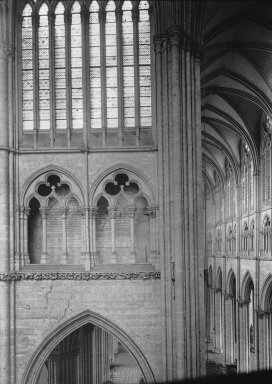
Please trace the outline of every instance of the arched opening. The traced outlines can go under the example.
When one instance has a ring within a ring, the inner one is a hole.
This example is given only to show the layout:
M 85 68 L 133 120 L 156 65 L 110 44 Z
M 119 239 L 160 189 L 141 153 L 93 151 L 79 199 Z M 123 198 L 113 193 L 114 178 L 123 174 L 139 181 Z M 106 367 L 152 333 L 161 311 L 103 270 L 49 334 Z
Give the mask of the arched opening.
M 254 354 L 255 350 L 255 344 L 254 339 L 255 331 L 254 308 L 254 285 L 251 277 L 249 272 L 244 279 L 244 283 L 242 289 L 242 296 L 243 300 L 239 303 L 240 339 L 240 348 L 241 352 L 240 361 L 240 365 L 239 372 L 248 372 L 253 370 L 255 366 L 255 358 Z
M 123 329 L 102 316 L 90 311 L 85 311 L 66 321 L 51 332 L 43 341 L 34 353 L 28 364 L 22 379 L 22 384 L 86 384 L 93 383 L 97 384 L 114 383 L 142 383 L 155 383 L 154 375 L 145 357 L 140 349 L 135 342 Z M 59 381 L 48 381 L 55 371 Z M 125 381 L 120 380 L 124 377 Z M 65 373 L 66 369 L 69 373 Z M 75 381 L 71 381 L 71 377 Z M 43 382 L 40 380 L 48 380 Z
M 41 370 L 36 384 L 87 384 L 91 383 L 104 384 L 124 384 L 133 384 L 143 382 L 143 375 L 136 361 L 132 355 L 118 339 L 111 334 L 100 327 L 91 323 L 87 323 L 74 331 L 67 336 L 54 348 L 45 362 Z
M 237 338 L 236 325 L 236 280 L 235 276 L 233 272 L 231 272 L 228 281 L 228 292 L 226 296 L 226 325 L 226 359 L 228 364 L 237 364 L 236 347 Z
M 40 263 L 40 259 L 42 251 L 43 230 L 42 227 L 42 219 L 40 211 L 40 203 L 34 196 L 29 203 L 29 207 L 30 209 L 28 219 L 28 248 L 30 263 L 32 264 L 36 264 Z
M 217 273 L 217 278 L 215 296 L 215 343 L 215 348 L 216 352 L 221 353 L 223 348 L 222 341 L 222 272 L 220 267 Z

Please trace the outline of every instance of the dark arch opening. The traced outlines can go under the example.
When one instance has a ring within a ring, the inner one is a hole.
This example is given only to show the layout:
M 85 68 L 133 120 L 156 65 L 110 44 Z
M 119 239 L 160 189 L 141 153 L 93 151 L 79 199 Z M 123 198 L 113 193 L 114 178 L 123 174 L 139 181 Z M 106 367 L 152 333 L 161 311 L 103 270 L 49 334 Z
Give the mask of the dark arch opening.
M 58 344 L 52 351 L 40 371 L 38 379 L 35 384 L 87 384 L 91 383 L 112 384 L 124 383 L 128 384 L 143 383 L 144 381 L 142 372 L 136 361 L 132 355 L 118 339 L 111 334 L 100 327 L 91 323 L 87 323 L 72 332 L 62 340 Z
M 42 218 L 40 212 L 40 204 L 38 200 L 34 197 L 29 201 L 29 206 L 30 210 L 28 218 L 28 249 L 30 261 L 31 264 L 36 264 L 40 262 L 40 258 L 42 251 Z

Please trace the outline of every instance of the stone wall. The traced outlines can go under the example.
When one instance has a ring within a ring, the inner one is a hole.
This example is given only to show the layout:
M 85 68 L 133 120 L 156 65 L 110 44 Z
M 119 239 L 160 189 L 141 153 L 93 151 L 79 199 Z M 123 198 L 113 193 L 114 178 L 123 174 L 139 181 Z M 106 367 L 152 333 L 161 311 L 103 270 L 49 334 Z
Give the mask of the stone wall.
M 162 356 L 161 344 L 160 303 L 160 280 L 152 280 L 106 281 L 108 280 L 92 281 L 48 280 L 46 281 L 19 281 L 16 285 L 16 350 L 17 372 L 17 383 L 21 382 L 23 373 L 33 353 L 46 336 L 68 319 L 87 310 L 103 316 L 126 332 L 139 347 L 150 365 L 158 381 L 162 378 L 160 369 Z

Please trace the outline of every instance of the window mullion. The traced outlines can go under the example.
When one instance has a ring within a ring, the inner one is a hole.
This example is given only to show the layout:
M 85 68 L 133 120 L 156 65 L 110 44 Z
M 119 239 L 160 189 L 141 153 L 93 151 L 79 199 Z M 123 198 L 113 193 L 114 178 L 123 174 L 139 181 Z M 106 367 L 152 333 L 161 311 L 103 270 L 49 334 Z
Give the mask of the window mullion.
M 135 7 L 134 7 L 132 11 L 133 27 L 133 33 L 134 55 L 134 80 L 135 110 L 135 118 L 136 140 L 136 145 L 139 146 L 140 138 L 140 90 L 139 67 L 139 32 L 138 28 L 139 18 L 139 9 Z
M 118 136 L 119 146 L 121 146 L 123 141 L 124 114 L 123 90 L 124 89 L 123 78 L 123 65 L 122 42 L 122 18 L 123 10 L 117 7 L 116 12 L 116 29 L 117 39 L 116 37 L 117 45 L 117 77 L 118 81 L 117 85 L 118 89 Z
M 71 74 L 71 15 L 70 10 L 65 10 L 64 14 L 65 26 L 65 47 L 66 47 L 65 51 L 66 73 L 66 109 L 67 131 L 67 137 L 68 147 L 70 147 L 71 139 L 72 114 L 72 97 Z
M 49 81 L 50 103 L 50 143 L 51 147 L 53 147 L 55 138 L 56 120 L 55 97 L 55 66 L 54 64 L 49 66 Z M 48 12 L 49 30 L 49 57 L 50 63 L 55 63 L 55 14 L 51 11 Z
M 33 34 L 32 32 L 33 40 L 33 58 L 34 62 L 33 69 L 34 76 L 33 77 L 34 85 L 33 83 L 34 93 L 34 101 L 33 106 L 34 112 L 33 117 L 34 115 L 34 148 L 38 147 L 37 146 L 38 135 L 39 125 L 39 63 L 38 58 L 39 60 L 38 53 L 39 55 L 38 44 L 38 37 L 39 19 L 39 15 L 33 12 L 32 17 L 32 22 Z
M 101 44 L 100 45 L 101 67 L 101 94 L 102 124 L 103 146 L 104 147 L 105 146 L 106 138 L 107 113 L 107 102 L 106 79 L 106 52 L 105 33 L 106 13 L 104 9 L 100 9 L 99 11 L 100 33 L 100 40 Z
M 89 54 L 89 11 L 86 6 L 82 6 L 81 13 L 82 37 L 82 57 L 83 79 L 83 135 L 84 143 L 88 148 L 89 139 L 90 131 L 89 133 L 90 121 L 90 115 L 89 111 L 90 99 L 90 86 L 89 73 L 90 73 L 89 69 L 90 65 Z

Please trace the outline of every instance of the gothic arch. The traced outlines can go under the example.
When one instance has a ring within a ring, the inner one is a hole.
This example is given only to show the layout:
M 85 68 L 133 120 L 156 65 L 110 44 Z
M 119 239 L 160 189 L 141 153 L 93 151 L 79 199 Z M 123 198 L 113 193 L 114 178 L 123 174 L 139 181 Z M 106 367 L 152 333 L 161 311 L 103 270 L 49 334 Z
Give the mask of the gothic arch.
M 226 292 L 232 294 L 236 294 L 236 292 L 233 292 L 234 286 L 234 282 L 236 287 L 236 277 L 234 272 L 232 268 L 231 268 L 228 274 L 226 288 Z
M 95 193 L 97 189 L 103 182 L 107 177 L 113 173 L 123 172 L 127 172 L 131 173 L 140 179 L 141 182 L 146 186 L 148 190 L 149 200 L 151 199 L 152 204 L 155 204 L 155 196 L 154 189 L 151 184 L 147 177 L 141 172 L 135 168 L 126 164 L 118 164 L 114 166 L 113 166 L 105 171 L 95 180 L 90 189 L 90 205 L 95 205 L 94 202 L 94 198 L 96 201 Z
M 20 203 L 21 207 L 25 205 L 26 200 L 29 201 L 29 197 L 27 195 L 29 189 L 38 178 L 44 175 L 48 174 L 60 173 L 58 174 L 62 175 L 69 180 L 76 186 L 80 193 L 80 196 L 78 196 L 82 201 L 83 205 L 85 205 L 85 194 L 82 186 L 80 182 L 75 176 L 65 169 L 61 167 L 53 165 L 50 165 L 40 169 L 31 175 L 25 182 L 21 190 Z
M 242 280 L 241 291 L 241 299 L 244 300 L 249 300 L 250 298 L 250 293 L 251 291 L 254 287 L 254 285 L 252 277 L 249 271 L 247 271 L 244 276 Z
M 216 281 L 216 287 L 217 289 L 221 289 L 222 291 L 222 271 L 221 267 L 218 267 Z
M 266 310 L 271 308 L 272 287 L 272 274 L 270 273 L 266 278 L 263 284 L 261 291 L 261 296 L 260 305 L 261 309 Z
M 100 327 L 114 336 L 119 340 L 134 357 L 140 368 L 146 383 L 155 383 L 154 375 L 148 362 L 140 349 L 127 333 L 126 333 L 118 326 L 102 316 L 88 310 L 77 315 L 66 321 L 55 329 L 46 337 L 33 354 L 24 373 L 21 384 L 36 384 L 41 368 L 54 348 L 68 335 L 86 324 L 90 323 Z

